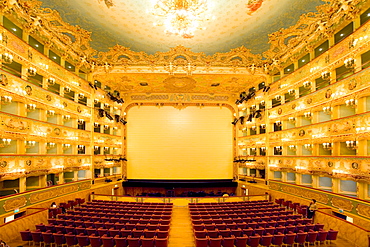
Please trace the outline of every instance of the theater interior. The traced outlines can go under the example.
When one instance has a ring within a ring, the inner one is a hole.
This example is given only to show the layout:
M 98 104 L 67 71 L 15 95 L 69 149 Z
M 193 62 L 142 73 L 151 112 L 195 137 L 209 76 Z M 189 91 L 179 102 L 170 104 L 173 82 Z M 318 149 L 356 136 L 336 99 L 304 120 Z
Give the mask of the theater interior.
M 82 0 L 78 1 L 46 0 L 2 0 L 0 8 L 0 239 L 11 247 L 38 245 L 109 247 L 218 247 L 305 245 L 370 247 L 370 2 L 365 0 L 236 0 L 232 1 L 222 0 Z

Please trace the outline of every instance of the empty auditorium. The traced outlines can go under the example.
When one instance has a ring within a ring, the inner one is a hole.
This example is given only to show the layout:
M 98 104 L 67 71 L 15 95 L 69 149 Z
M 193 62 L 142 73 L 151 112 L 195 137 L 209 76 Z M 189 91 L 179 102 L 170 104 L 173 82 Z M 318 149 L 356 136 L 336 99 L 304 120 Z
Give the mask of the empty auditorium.
M 1 0 L 0 9 L 0 247 L 275 247 L 279 246 L 370 247 L 370 1 L 363 0 L 100 0 Z

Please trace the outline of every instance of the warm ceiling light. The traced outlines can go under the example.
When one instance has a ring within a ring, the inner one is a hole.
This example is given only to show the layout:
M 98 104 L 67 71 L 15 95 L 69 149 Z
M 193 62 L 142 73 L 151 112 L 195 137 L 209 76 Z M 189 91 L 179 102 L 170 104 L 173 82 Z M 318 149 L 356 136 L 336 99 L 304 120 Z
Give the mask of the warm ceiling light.
M 154 25 L 159 26 L 164 26 L 166 34 L 173 34 L 181 36 L 184 38 L 194 38 L 194 32 L 199 29 L 204 29 L 204 27 L 200 24 L 210 19 L 207 15 L 208 7 L 207 0 L 156 0 L 153 8 L 152 14 L 162 19 L 159 23 L 154 23 Z

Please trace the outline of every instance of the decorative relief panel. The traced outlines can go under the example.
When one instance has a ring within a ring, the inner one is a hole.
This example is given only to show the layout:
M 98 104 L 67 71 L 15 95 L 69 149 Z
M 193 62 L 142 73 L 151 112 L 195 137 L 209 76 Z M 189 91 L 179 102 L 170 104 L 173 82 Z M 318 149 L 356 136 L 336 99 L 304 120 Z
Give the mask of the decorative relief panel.
M 347 211 L 352 211 L 353 207 L 354 207 L 351 201 L 342 198 L 336 197 L 332 197 L 331 202 L 333 206 L 338 208 L 343 209 Z
M 74 185 L 63 186 L 56 189 L 31 194 L 30 199 L 29 199 L 31 204 L 33 204 L 52 198 L 60 196 L 74 192 L 77 192 L 79 188 L 79 186 L 78 184 L 74 184 Z
M 281 191 L 298 196 L 304 197 L 307 198 L 315 199 L 319 202 L 321 203 L 328 204 L 329 200 L 329 196 L 318 192 L 311 191 L 307 189 L 289 186 L 285 185 L 281 185 Z
M 25 196 L 21 196 L 23 197 L 19 197 L 12 199 L 6 200 L 4 203 L 3 207 L 6 212 L 12 211 L 18 208 L 24 207 L 27 203 L 27 200 Z
M 370 218 L 370 205 L 361 204 L 359 203 L 356 208 L 357 213 L 362 216 L 369 218 Z

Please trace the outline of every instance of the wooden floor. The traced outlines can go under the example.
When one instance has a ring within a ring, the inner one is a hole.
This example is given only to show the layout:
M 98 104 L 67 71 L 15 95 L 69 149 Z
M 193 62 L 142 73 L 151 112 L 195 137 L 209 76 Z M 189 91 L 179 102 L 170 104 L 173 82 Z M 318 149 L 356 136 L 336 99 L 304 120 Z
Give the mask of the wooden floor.
M 189 211 L 188 207 L 173 206 L 173 210 L 171 224 L 169 236 L 169 243 L 168 247 L 195 247 L 195 243 L 192 228 Z M 324 244 L 318 245 L 321 247 L 355 247 L 348 242 L 342 239 L 338 238 L 337 240 L 331 243 Z M 29 245 L 21 241 L 16 241 L 8 244 L 12 247 L 22 247 L 20 246 L 28 247 Z M 361 245 L 357 247 L 362 247 Z

